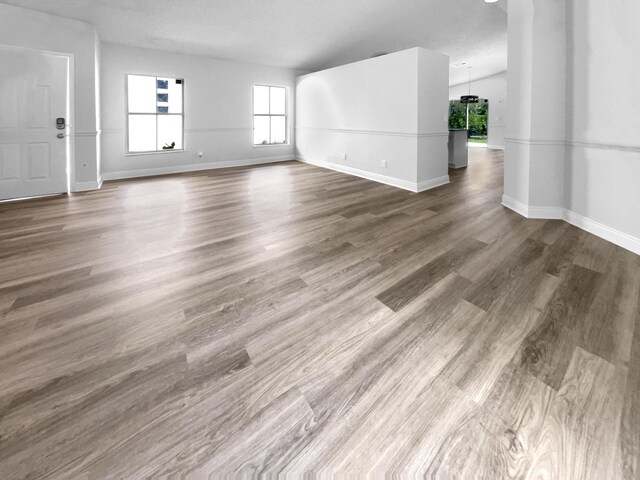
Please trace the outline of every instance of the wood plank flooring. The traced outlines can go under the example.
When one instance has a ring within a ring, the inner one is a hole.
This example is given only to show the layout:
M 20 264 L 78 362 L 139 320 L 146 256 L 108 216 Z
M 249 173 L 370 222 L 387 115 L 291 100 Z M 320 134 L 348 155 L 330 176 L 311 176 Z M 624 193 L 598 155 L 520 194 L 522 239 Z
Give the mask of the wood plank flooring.
M 97 192 L 0 205 L 0 478 L 201 478 L 275 476 L 301 477 L 392 476 L 452 479 L 640 479 L 640 257 L 560 221 L 527 220 L 502 206 L 502 153 L 472 148 L 469 168 L 451 172 L 452 184 L 419 194 L 295 162 L 107 183 Z

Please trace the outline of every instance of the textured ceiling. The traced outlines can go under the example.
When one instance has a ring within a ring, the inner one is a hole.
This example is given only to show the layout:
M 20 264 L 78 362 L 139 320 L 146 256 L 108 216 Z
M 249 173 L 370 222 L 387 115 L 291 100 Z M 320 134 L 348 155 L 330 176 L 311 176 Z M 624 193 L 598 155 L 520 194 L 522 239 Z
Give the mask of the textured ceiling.
M 96 25 L 101 39 L 105 41 L 222 58 L 314 71 L 368 58 L 377 53 L 390 52 L 418 46 L 448 54 L 452 65 L 466 62 L 472 66 L 472 78 L 478 78 L 506 70 L 507 38 L 506 0 L 501 0 L 496 4 L 487 4 L 481 0 L 161 0 L 1 0 L 0 2 L 84 21 Z M 451 85 L 463 82 L 469 77 L 466 67 L 451 69 Z

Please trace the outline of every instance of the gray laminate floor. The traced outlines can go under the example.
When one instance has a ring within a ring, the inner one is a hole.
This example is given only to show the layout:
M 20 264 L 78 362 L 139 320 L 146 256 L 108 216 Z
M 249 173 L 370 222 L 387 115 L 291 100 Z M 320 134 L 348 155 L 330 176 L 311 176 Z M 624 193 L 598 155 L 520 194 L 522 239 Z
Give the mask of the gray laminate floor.
M 452 184 L 419 194 L 295 162 L 108 183 L 99 192 L 0 205 L 0 478 L 125 478 L 279 474 L 423 476 L 446 479 L 640 479 L 640 257 L 560 221 L 527 220 L 500 205 L 502 190 L 502 153 L 473 148 L 470 168 L 452 172 Z

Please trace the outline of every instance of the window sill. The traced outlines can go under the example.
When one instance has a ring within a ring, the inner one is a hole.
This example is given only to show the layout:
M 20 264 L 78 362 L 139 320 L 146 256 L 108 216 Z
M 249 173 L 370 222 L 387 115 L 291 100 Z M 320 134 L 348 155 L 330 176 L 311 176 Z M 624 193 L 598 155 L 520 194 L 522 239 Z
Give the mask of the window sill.
M 292 145 L 289 143 L 278 143 L 276 144 L 254 144 L 253 147 L 254 148 L 277 147 L 288 147 Z
M 166 150 L 151 151 L 143 152 L 129 152 L 125 153 L 125 156 L 132 156 L 151 155 L 162 154 L 179 153 L 183 153 L 187 151 L 184 149 L 168 149 Z

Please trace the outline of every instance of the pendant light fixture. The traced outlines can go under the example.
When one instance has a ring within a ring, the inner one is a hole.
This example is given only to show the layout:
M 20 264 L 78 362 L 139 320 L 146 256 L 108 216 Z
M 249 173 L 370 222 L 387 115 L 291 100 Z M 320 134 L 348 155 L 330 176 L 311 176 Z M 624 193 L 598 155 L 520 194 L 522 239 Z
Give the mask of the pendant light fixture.
M 472 104 L 479 103 L 479 97 L 476 95 L 471 95 L 471 66 L 468 67 L 469 77 L 469 93 L 470 94 L 461 96 L 460 101 L 463 104 Z

